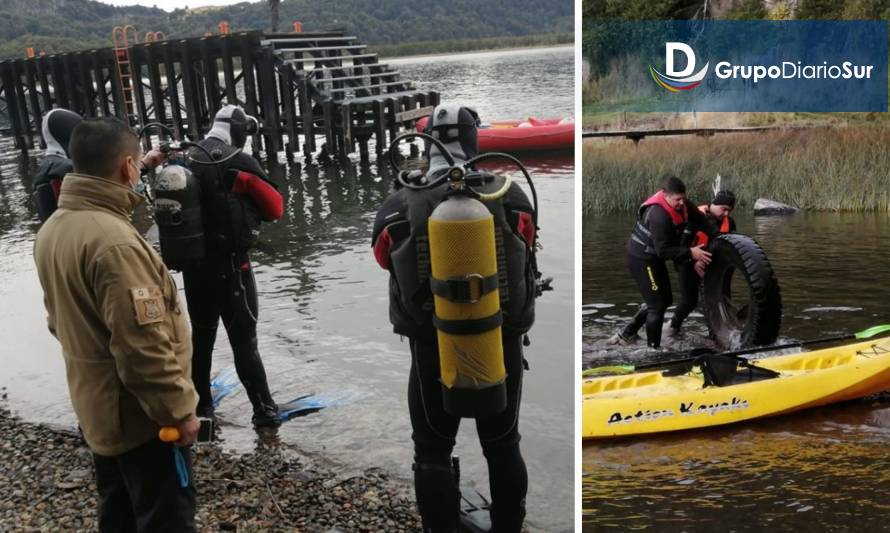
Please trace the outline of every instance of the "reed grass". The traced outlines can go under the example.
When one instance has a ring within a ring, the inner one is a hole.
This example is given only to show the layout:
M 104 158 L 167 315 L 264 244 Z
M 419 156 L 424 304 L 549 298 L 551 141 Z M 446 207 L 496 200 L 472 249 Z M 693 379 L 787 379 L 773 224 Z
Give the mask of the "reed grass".
M 759 198 L 768 198 L 809 210 L 842 211 L 875 211 L 890 212 L 890 128 L 871 126 L 856 126 L 754 133 L 724 134 L 708 137 L 644 138 L 637 146 L 630 140 L 588 140 L 583 143 L 583 205 L 585 213 L 632 211 L 649 195 L 656 190 L 662 177 L 674 174 L 685 181 L 692 201 L 703 202 L 709 199 L 714 178 L 721 174 L 723 185 L 735 192 L 741 206 L 751 206 Z

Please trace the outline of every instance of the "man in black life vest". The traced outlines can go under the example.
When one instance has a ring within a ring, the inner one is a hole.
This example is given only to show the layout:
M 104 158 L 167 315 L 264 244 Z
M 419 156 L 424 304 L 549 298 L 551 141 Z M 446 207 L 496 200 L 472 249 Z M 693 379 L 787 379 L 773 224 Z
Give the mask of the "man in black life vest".
M 735 195 L 729 190 L 719 190 L 710 203 L 698 206 L 698 210 L 704 217 L 704 225 L 695 235 L 693 246 L 701 246 L 704 250 L 718 235 L 735 232 L 735 223 L 730 214 L 735 206 Z M 697 307 L 701 280 L 704 277 L 706 266 L 703 262 L 690 262 L 677 266 L 679 280 L 681 299 L 674 312 L 667 332 L 669 336 L 677 336 L 685 319 Z
M 628 263 L 629 269 L 643 297 L 645 303 L 627 326 L 611 340 L 615 343 L 632 342 L 640 328 L 646 326 L 647 344 L 652 348 L 660 348 L 665 311 L 672 303 L 672 295 L 666 262 L 673 261 L 679 270 L 689 263 L 701 268 L 710 263 L 711 254 L 703 250 L 701 246 L 691 246 L 691 231 L 704 226 L 704 217 L 694 204 L 686 200 L 686 185 L 677 177 L 669 177 L 664 180 L 661 190 L 645 201 L 638 210 L 637 220 L 627 244 Z M 684 233 L 690 236 L 690 243 L 684 243 Z
M 42 133 L 46 147 L 44 158 L 33 179 L 33 194 L 40 222 L 45 222 L 57 207 L 57 201 L 61 187 L 62 180 L 66 174 L 73 171 L 73 166 L 68 154 L 68 146 L 73 130 L 82 120 L 81 116 L 67 109 L 57 108 L 49 111 L 44 117 L 42 123 Z
M 447 411 L 444 404 L 437 331 L 433 324 L 433 297 L 431 285 L 428 221 L 432 212 L 445 198 L 450 185 L 443 183 L 437 186 L 418 190 L 403 187 L 388 197 L 377 214 L 373 231 L 372 247 L 378 264 L 390 272 L 390 318 L 395 333 L 408 337 L 412 356 L 408 388 L 408 405 L 413 432 L 415 492 L 424 532 L 454 532 L 458 529 L 459 489 L 450 458 L 461 419 Z M 525 515 L 525 498 L 528 484 L 527 471 L 519 446 L 518 417 L 524 367 L 522 339 L 534 321 L 535 277 L 534 255 L 536 232 L 531 203 L 515 182 L 503 197 L 484 205 L 493 214 L 498 243 L 498 284 L 503 322 L 501 327 L 504 364 L 506 371 L 506 408 L 494 415 L 474 418 L 489 472 L 492 531 L 517 533 L 521 530 Z M 456 105 L 436 106 L 426 131 L 442 142 L 460 165 L 476 155 L 478 118 L 474 110 Z M 429 150 L 428 183 L 451 167 L 433 144 Z
M 261 221 L 275 220 L 283 215 L 283 199 L 258 162 L 245 152 L 240 152 L 219 165 L 192 163 L 190 168 L 201 184 L 201 210 L 206 243 L 206 257 L 183 269 L 184 288 L 192 327 L 193 353 L 192 377 L 200 398 L 197 410 L 198 416 L 211 416 L 213 411 L 210 383 L 212 353 L 220 317 L 225 327 L 233 353 L 236 370 L 253 407 L 253 424 L 258 427 L 277 427 L 280 423 L 277 406 L 271 396 L 264 367 L 258 350 L 257 333 L 258 298 L 256 284 L 249 257 L 249 250 L 255 245 Z M 247 115 L 238 106 L 228 105 L 218 111 L 208 136 L 198 143 L 217 160 L 227 158 L 243 147 L 248 136 L 257 130 L 257 120 Z M 191 158 L 204 163 L 209 162 L 204 150 L 192 148 Z

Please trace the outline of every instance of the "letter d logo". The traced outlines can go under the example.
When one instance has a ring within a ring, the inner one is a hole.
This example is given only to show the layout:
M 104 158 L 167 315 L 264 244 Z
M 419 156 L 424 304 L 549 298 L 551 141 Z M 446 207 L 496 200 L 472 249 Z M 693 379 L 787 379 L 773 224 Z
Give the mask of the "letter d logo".
M 650 65 L 649 70 L 653 78 L 658 85 L 672 92 L 691 89 L 698 86 L 707 73 L 709 62 L 698 72 L 693 74 L 696 64 L 695 53 L 688 44 L 677 42 L 666 42 L 665 47 L 665 61 L 667 74 L 663 74 Z M 675 69 L 675 61 L 678 51 L 686 56 L 686 65 L 682 72 Z
M 672 77 L 680 78 L 688 76 L 693 73 L 696 61 L 695 54 L 691 47 L 685 43 L 675 42 L 668 42 L 666 45 L 666 67 L 665 72 L 667 76 Z M 686 57 L 686 68 L 680 71 L 675 70 L 675 64 L 674 60 L 677 52 L 682 52 Z

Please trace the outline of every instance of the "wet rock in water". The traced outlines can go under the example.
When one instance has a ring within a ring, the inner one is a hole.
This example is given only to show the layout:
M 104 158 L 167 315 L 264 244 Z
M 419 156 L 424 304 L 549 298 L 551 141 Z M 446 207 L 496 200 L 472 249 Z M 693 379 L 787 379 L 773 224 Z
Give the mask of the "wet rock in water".
M 791 215 L 796 213 L 800 210 L 795 207 L 779 202 L 767 199 L 761 198 L 755 201 L 754 210 L 755 216 L 768 216 Z
M 192 453 L 198 499 L 197 522 L 200 531 L 295 531 L 324 532 L 417 531 L 420 527 L 409 482 L 391 479 L 379 469 L 348 473 L 327 463 L 320 465 L 285 446 L 272 446 L 247 455 L 235 455 L 207 445 L 196 447 Z M 67 430 L 23 422 L 11 416 L 5 405 L 0 405 L 0 466 L 0 486 L 5 488 L 0 494 L 0 531 L 95 531 L 97 502 L 92 456 L 79 436 Z

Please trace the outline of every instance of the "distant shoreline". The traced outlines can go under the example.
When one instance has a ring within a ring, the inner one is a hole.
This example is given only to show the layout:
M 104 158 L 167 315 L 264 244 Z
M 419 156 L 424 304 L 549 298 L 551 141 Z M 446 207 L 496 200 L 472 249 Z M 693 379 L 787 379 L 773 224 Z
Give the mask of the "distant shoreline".
M 380 56 L 380 59 L 388 59 L 386 60 L 415 58 L 420 59 L 424 58 L 445 57 L 468 55 L 487 52 L 504 52 L 534 49 L 553 49 L 562 48 L 573 49 L 575 44 L 569 43 L 563 43 L 561 44 L 537 45 L 518 46 L 498 48 L 485 48 L 474 50 L 470 50 L 451 52 L 441 52 L 426 54 L 412 54 L 392 56 Z
M 509 50 L 535 48 L 569 47 L 574 46 L 574 34 L 545 34 L 540 35 L 501 37 L 459 40 L 415 42 L 372 45 L 369 51 L 377 53 L 380 58 L 393 59 L 405 57 L 419 57 L 453 55 L 499 50 Z

